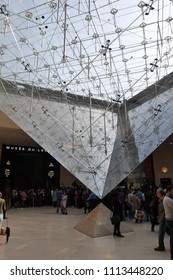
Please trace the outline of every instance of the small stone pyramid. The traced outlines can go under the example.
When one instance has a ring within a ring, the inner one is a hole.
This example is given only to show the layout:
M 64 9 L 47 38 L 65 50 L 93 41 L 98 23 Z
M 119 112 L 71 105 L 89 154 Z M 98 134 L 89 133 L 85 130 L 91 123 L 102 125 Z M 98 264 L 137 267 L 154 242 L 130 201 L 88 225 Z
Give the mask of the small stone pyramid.
M 95 208 L 80 221 L 74 228 L 75 229 L 93 238 L 98 237 L 106 236 L 108 235 L 112 235 L 113 233 L 113 225 L 111 224 L 110 217 L 111 213 L 109 209 L 102 203 L 101 203 Z M 124 234 L 124 232 L 129 232 L 133 231 L 127 227 L 129 226 L 123 224 L 122 228 L 121 226 L 121 230 Z

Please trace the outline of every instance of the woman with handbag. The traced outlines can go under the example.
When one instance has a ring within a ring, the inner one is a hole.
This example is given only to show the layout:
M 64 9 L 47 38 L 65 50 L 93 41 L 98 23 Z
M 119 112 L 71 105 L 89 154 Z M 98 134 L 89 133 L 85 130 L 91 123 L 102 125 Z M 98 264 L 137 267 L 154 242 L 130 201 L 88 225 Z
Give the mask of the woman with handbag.
M 114 228 L 113 235 L 116 235 L 118 237 L 125 237 L 121 234 L 120 230 L 120 226 L 122 219 L 122 206 L 120 201 L 119 200 L 118 195 L 118 191 L 114 190 L 116 191 L 113 191 L 112 206 Z

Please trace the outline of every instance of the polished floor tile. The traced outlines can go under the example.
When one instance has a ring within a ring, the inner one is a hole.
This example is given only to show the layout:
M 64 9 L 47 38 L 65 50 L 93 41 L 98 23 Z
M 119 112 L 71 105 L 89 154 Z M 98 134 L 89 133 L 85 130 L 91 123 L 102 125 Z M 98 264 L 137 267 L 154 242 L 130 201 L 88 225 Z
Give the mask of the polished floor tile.
M 4 236 L 0 236 L 0 260 L 25 260 L 29 259 L 34 260 L 106 260 L 170 260 L 169 243 L 169 236 L 165 235 L 165 242 L 166 252 L 158 252 L 154 251 L 154 247 L 157 247 L 158 225 L 155 229 L 155 233 L 150 231 L 150 222 L 144 222 L 141 224 L 136 224 L 132 221 L 127 220 L 122 223 L 122 231 L 124 231 L 125 238 L 120 238 L 110 235 L 94 238 L 82 233 L 74 228 L 86 215 L 83 212 L 83 210 L 72 207 L 68 209 L 68 215 L 57 214 L 55 208 L 51 207 L 43 207 L 37 208 L 14 209 L 8 210 L 8 222 L 11 229 L 11 234 L 9 242 L 5 244 Z M 125 232 L 126 228 L 130 228 L 132 231 Z M 6 220 L 4 220 L 4 226 L 6 226 Z

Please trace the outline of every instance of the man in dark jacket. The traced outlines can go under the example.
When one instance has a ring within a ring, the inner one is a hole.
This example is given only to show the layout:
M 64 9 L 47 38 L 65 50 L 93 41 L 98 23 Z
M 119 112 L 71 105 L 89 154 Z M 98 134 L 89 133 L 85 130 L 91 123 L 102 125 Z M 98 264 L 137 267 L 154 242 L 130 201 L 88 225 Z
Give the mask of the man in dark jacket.
M 118 197 L 118 191 L 116 190 L 113 191 L 112 204 L 112 208 L 113 216 L 116 217 L 116 220 L 114 224 L 114 228 L 113 235 L 119 237 L 123 237 L 125 236 L 121 234 L 120 229 L 120 224 L 122 220 L 122 206 L 120 201 Z
M 164 241 L 164 237 L 166 228 L 166 221 L 164 208 L 163 203 L 164 195 L 164 191 L 161 189 L 157 189 L 156 195 L 158 198 L 158 219 L 159 227 L 158 236 L 158 240 L 159 246 L 153 249 L 156 251 L 165 251 Z

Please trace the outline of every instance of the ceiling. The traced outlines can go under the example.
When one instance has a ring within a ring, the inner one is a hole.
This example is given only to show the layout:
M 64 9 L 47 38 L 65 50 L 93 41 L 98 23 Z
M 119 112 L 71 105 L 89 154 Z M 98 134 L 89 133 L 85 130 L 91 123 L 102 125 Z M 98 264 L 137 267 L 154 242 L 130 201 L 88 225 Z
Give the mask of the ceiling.
M 173 63 L 172 50 L 173 46 L 172 25 L 173 1 L 167 0 L 148 0 L 144 1 L 136 0 L 104 0 L 100 1 L 66 0 L 51 1 L 41 0 L 34 1 L 18 0 L 14 1 L 0 0 L 0 72 L 1 78 L 15 82 L 26 83 L 36 87 L 38 86 L 68 93 L 110 101 L 114 99 L 122 100 L 130 98 L 171 72 Z

